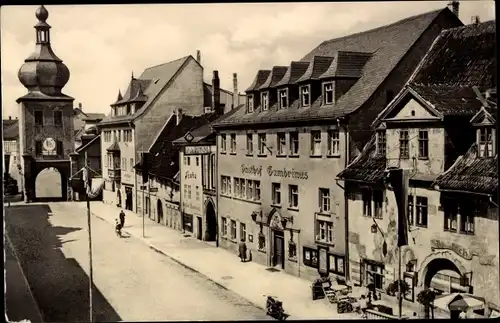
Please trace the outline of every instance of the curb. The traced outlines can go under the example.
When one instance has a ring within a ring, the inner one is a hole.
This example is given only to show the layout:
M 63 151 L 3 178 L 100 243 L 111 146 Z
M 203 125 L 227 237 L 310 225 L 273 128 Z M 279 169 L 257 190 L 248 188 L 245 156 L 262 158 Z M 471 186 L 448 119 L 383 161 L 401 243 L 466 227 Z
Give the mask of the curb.
M 250 300 L 246 297 L 232 290 L 218 282 L 196 269 L 186 264 L 180 260 L 166 253 L 159 248 L 155 246 L 151 243 L 145 240 L 141 237 L 136 236 L 127 231 L 123 230 L 123 232 L 134 238 L 138 239 L 147 244 L 149 248 L 162 255 L 165 256 L 183 267 L 202 276 L 209 281 L 213 283 L 220 288 L 224 290 L 233 292 L 246 300 L 253 306 L 267 312 L 266 308 L 261 305 L 257 304 Z M 91 211 L 92 215 L 93 215 L 101 220 L 111 224 L 109 221 L 96 214 Z M 288 316 L 289 319 L 292 316 Z

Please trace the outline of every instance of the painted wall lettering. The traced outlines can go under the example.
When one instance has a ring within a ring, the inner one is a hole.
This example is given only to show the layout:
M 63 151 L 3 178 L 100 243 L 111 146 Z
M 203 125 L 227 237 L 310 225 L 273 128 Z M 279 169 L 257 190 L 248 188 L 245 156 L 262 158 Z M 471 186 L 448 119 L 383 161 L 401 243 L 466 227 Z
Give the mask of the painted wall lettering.
M 472 260 L 472 252 L 464 247 L 461 246 L 456 243 L 450 243 L 443 241 L 435 239 L 431 239 L 431 248 L 432 250 L 439 249 L 445 249 L 453 251 L 461 257 L 468 260 Z
M 207 154 L 211 153 L 212 148 L 210 147 L 212 146 L 187 146 L 186 145 L 184 154 L 186 155 L 190 155 Z
M 196 179 L 196 174 L 194 172 L 186 171 L 185 175 L 185 179 Z
M 262 175 L 262 166 L 256 167 L 253 165 L 248 165 L 242 164 L 241 166 L 241 170 L 243 174 L 250 174 L 260 176 Z
M 267 167 L 267 172 L 269 176 L 274 176 L 286 178 L 290 177 L 290 178 L 307 180 L 308 178 L 308 172 L 304 171 L 296 171 L 292 168 L 293 169 L 287 169 L 286 167 L 282 169 L 275 169 L 274 170 L 272 166 Z

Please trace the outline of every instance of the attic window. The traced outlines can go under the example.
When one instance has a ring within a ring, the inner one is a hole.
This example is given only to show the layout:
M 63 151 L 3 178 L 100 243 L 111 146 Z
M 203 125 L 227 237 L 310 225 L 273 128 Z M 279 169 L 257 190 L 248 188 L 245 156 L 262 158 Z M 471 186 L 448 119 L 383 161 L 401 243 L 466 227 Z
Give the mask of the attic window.
M 302 86 L 301 89 L 301 99 L 302 107 L 308 107 L 310 104 L 310 90 L 308 85 L 306 86 Z
M 323 89 L 324 103 L 325 104 L 333 104 L 333 83 L 324 83 Z
M 268 92 L 264 92 L 263 94 L 262 92 L 262 111 L 267 111 L 269 108 L 269 97 Z
M 247 111 L 248 113 L 252 113 L 254 110 L 254 104 L 253 95 L 248 95 L 247 100 Z
M 154 79 L 153 83 L 156 84 L 158 83 L 159 79 Z
M 491 128 L 485 128 L 487 127 L 477 130 L 479 131 L 478 150 L 479 157 L 487 158 L 489 157 L 493 157 L 494 153 L 493 142 L 493 129 Z
M 280 103 L 280 109 L 283 109 L 288 107 L 288 100 L 287 93 L 287 89 L 283 89 L 279 91 Z

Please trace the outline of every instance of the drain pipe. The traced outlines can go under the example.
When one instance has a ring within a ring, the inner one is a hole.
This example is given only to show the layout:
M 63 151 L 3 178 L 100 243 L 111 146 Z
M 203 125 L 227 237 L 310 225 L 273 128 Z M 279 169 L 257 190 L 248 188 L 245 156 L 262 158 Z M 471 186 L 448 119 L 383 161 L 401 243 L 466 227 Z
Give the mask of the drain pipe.
M 345 262 L 344 260 L 345 268 L 345 275 L 346 281 L 350 280 L 349 240 L 349 224 L 348 193 L 346 189 L 346 183 L 344 180 L 344 188 L 338 182 L 336 179 L 336 183 L 344 192 L 344 225 L 345 253 Z M 347 123 L 345 118 L 336 118 L 339 133 L 341 129 L 341 120 L 344 121 L 344 157 L 344 170 L 348 164 L 350 151 L 349 150 L 349 135 L 347 127 Z

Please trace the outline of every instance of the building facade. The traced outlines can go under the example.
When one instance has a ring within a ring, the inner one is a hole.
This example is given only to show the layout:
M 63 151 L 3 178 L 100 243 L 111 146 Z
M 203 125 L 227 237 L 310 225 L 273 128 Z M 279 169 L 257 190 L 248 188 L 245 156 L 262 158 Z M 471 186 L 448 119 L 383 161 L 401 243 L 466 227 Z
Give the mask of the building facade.
M 19 146 L 19 126 L 17 118 L 13 120 L 11 116 L 9 119 L 2 120 L 3 126 L 3 154 L 4 158 L 3 163 L 3 167 L 4 173 L 7 173 L 12 178 L 17 181 L 17 186 L 19 192 L 23 186 L 22 181 L 21 164 L 22 160 L 20 155 Z
M 357 154 L 369 139 L 370 124 L 406 82 L 419 62 L 443 27 L 461 25 L 460 20 L 447 9 L 408 18 L 390 25 L 361 33 L 325 41 L 298 62 L 293 62 L 286 68 L 277 66 L 270 70 L 259 71 L 253 83 L 247 90 L 247 105 L 232 116 L 213 126 L 218 130 L 217 148 L 218 164 L 218 214 L 220 245 L 236 252 L 239 239 L 246 239 L 253 256 L 257 262 L 281 269 L 292 274 L 313 279 L 322 271 L 345 277 L 348 268 L 345 217 L 345 199 L 343 187 L 337 183 L 335 176 L 346 167 L 351 157 Z
M 353 281 L 366 285 L 373 282 L 378 290 L 384 291 L 390 282 L 396 281 L 399 268 L 412 290 L 405 298 L 407 302 L 415 303 L 419 290 L 431 287 L 442 292 L 468 292 L 484 297 L 492 308 L 498 309 L 499 293 L 499 246 L 498 205 L 493 199 L 497 194 L 497 159 L 493 113 L 496 109 L 496 97 L 490 95 L 492 88 L 496 88 L 494 73 L 494 39 L 495 21 L 444 30 L 431 48 L 406 86 L 379 116 L 373 125 L 376 132 L 363 151 L 339 176 L 344 181 L 348 198 L 347 217 L 350 276 Z M 391 167 L 406 169 L 410 176 L 408 194 L 409 245 L 402 247 L 402 269 L 398 267 L 397 228 L 397 209 L 394 193 L 384 185 L 384 171 Z M 488 92 L 489 101 L 482 97 Z

